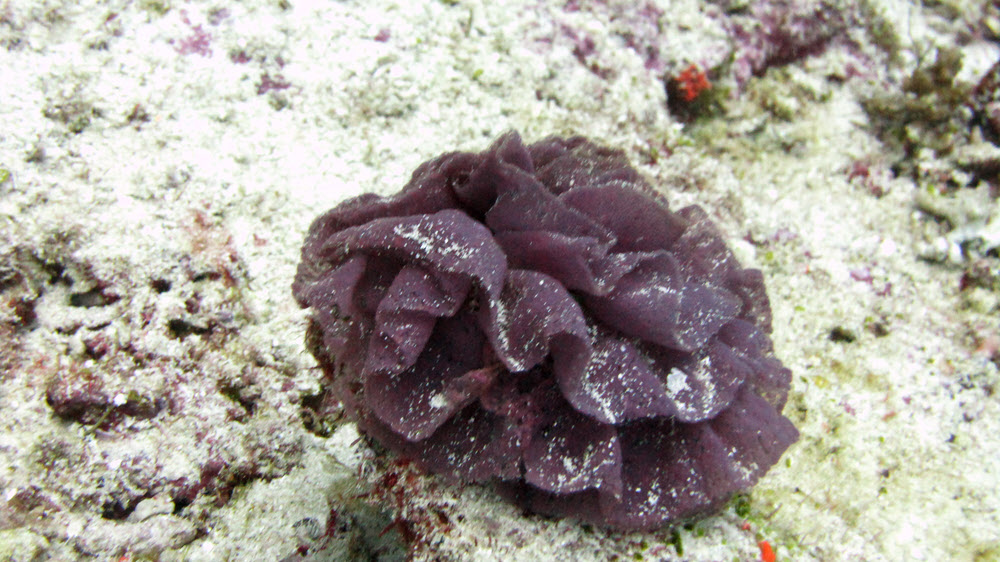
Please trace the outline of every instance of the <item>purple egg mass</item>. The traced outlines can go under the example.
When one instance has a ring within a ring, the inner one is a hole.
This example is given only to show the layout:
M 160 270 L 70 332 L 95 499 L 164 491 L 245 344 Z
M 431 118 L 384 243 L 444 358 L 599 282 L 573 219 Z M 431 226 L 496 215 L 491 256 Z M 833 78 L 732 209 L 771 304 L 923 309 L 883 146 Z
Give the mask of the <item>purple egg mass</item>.
M 509 132 L 482 153 L 451 152 L 418 166 L 407 186 L 391 198 L 366 194 L 341 204 L 314 220 L 307 236 L 292 291 L 301 306 L 312 308 L 310 346 L 347 414 L 366 435 L 423 469 L 454 481 L 496 483 L 506 498 L 535 513 L 566 516 L 617 530 L 650 530 L 667 522 L 716 509 L 738 491 L 749 489 L 799 436 L 782 412 L 792 375 L 773 355 L 771 313 L 761 271 L 742 268 L 702 209 L 695 205 L 675 211 L 629 164 L 624 152 L 599 146 L 581 137 L 551 137 L 526 147 L 517 133 Z

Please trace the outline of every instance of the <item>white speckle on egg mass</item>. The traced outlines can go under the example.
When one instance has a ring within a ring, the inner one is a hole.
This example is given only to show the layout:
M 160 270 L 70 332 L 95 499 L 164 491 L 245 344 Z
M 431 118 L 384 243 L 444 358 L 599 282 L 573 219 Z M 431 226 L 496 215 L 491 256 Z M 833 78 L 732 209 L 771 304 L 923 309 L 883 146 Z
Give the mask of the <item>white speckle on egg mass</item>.
M 671 396 L 672 397 L 676 397 L 679 393 L 689 389 L 690 388 L 687 382 L 687 374 L 681 369 L 674 367 L 667 376 L 667 389 Z
M 446 407 L 448 404 L 448 402 L 444 394 L 445 393 L 437 393 L 430 399 L 429 404 L 432 408 L 439 409 Z

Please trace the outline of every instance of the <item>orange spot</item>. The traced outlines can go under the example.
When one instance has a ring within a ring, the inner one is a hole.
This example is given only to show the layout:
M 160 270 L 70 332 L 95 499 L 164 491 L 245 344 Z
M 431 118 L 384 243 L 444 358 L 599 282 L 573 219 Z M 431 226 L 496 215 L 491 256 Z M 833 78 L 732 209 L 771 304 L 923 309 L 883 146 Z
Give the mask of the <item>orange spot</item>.
M 774 552 L 771 546 L 767 540 L 763 540 L 758 543 L 759 550 L 760 548 L 761 558 L 760 556 L 762 562 L 776 562 L 776 557 Z
M 694 100 L 703 91 L 711 88 L 711 84 L 707 78 L 705 72 L 701 71 L 697 65 L 692 63 L 690 66 L 680 73 L 677 77 L 678 88 L 683 94 L 685 101 L 690 102 Z

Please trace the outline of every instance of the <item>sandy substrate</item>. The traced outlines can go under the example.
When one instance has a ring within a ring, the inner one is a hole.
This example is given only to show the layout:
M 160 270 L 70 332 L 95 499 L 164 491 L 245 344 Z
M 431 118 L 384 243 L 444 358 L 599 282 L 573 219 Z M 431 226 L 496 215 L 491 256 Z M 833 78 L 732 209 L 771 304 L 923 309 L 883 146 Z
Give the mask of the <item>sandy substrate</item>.
M 3 0 L 0 4 L 0 502 L 0 559 L 22 561 L 56 559 L 260 560 L 758 560 L 765 541 L 781 560 L 1000 560 L 1000 423 L 997 247 L 1000 243 L 996 146 L 983 139 L 960 105 L 950 153 L 937 147 L 907 152 L 880 131 L 861 103 L 881 94 L 898 100 L 907 78 L 947 48 L 965 55 L 950 71 L 960 85 L 976 85 L 998 59 L 999 14 L 988 2 L 941 2 L 930 8 L 893 0 L 752 3 L 422 0 L 414 2 L 270 0 L 240 2 Z M 709 211 L 745 265 L 763 269 L 774 309 L 776 352 L 795 373 L 787 413 L 802 436 L 755 489 L 712 516 L 655 533 L 623 535 L 518 512 L 484 487 L 452 487 L 377 456 L 321 397 L 321 373 L 303 345 L 307 315 L 293 301 L 290 288 L 304 232 L 315 215 L 354 194 L 394 192 L 420 162 L 448 150 L 481 150 L 508 128 L 533 141 L 552 134 L 581 134 L 623 150 L 676 207 L 697 202 Z M 704 107 L 669 103 L 665 83 L 692 65 L 713 71 Z

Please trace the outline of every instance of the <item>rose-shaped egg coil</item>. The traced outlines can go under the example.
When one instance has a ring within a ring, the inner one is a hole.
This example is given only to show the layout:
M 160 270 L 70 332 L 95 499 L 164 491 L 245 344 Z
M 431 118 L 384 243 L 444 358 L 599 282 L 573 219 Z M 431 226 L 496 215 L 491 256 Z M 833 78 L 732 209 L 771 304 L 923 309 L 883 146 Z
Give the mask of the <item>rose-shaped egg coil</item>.
M 714 509 L 735 492 L 751 487 L 798 437 L 795 428 L 782 414 L 791 375 L 772 354 L 770 308 L 760 271 L 741 268 L 702 209 L 694 205 L 675 212 L 628 163 L 624 153 L 598 146 L 581 137 L 549 138 L 526 147 L 516 133 L 506 133 L 483 153 L 449 153 L 421 165 L 401 192 L 391 197 L 364 195 L 341 204 L 313 221 L 292 290 L 300 305 L 312 308 L 310 347 L 331 380 L 333 390 L 364 433 L 428 471 L 461 481 L 498 482 L 507 496 L 526 508 L 624 530 L 652 529 L 670 520 Z

